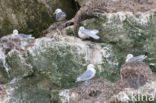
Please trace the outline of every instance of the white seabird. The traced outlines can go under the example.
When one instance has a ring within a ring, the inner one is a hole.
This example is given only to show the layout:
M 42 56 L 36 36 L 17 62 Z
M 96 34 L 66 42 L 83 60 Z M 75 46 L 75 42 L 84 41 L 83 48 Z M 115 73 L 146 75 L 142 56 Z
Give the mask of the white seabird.
M 76 82 L 82 81 L 86 81 L 91 79 L 95 76 L 96 72 L 95 68 L 94 70 L 94 65 L 93 64 L 89 64 L 87 67 L 87 69 L 82 75 L 77 78 Z
M 66 13 L 64 12 L 60 9 L 56 9 L 54 13 L 55 15 L 56 13 L 56 20 L 58 21 L 62 21 L 66 19 Z
M 92 38 L 97 40 L 101 38 L 97 35 L 95 34 L 99 33 L 99 30 L 93 29 L 95 30 L 85 29 L 82 25 L 79 29 L 78 34 L 79 37 L 83 39 L 86 39 L 91 37 Z
M 33 35 L 28 35 L 19 33 L 18 30 L 14 29 L 13 32 L 13 36 L 19 36 L 23 38 L 33 38 L 33 39 L 35 38 L 31 36 Z
M 141 55 L 134 57 L 133 54 L 128 54 L 126 58 L 126 61 L 124 62 L 131 62 L 138 61 L 142 61 L 147 58 L 147 53 L 143 54 L 145 55 Z

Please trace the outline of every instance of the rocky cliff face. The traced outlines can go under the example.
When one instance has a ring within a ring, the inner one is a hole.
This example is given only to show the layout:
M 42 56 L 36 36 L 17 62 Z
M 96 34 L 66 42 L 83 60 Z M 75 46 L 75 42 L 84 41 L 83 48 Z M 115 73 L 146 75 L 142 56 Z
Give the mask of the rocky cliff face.
M 63 8 L 63 10 L 67 13 L 68 17 L 68 19 L 72 17 L 74 15 L 75 11 L 74 4 L 73 0 L 66 0 L 68 1 L 60 0 L 33 0 L 35 1 L 29 0 L 11 0 L 13 1 L 7 0 L 0 0 L 0 37 L 1 37 L 8 34 L 12 32 L 13 29 L 17 29 L 21 32 L 28 33 L 32 33 L 34 36 L 39 37 L 40 33 L 45 29 L 51 24 L 55 22 L 55 17 L 53 14 L 56 8 Z
M 8 35 L 1 38 L 0 41 L 0 100 L 1 103 L 66 103 L 75 103 L 85 101 L 85 103 L 93 103 L 105 101 L 106 103 L 110 101 L 131 101 L 132 91 L 136 95 L 144 94 L 149 97 L 156 94 L 155 80 L 156 64 L 156 25 L 156 10 L 151 10 L 147 12 L 134 14 L 130 12 L 124 12 L 110 13 L 102 15 L 97 18 L 89 19 L 80 23 L 87 28 L 100 30 L 99 35 L 101 39 L 98 41 L 90 39 L 88 40 L 82 40 L 73 34 L 72 27 L 63 28 L 64 35 L 59 35 L 62 33 L 57 30 L 49 33 L 44 37 L 35 39 L 23 38 L 19 36 Z M 144 66 L 137 68 L 130 65 L 130 73 L 123 65 L 125 62 L 125 58 L 128 53 L 131 53 L 135 55 L 140 55 L 146 52 L 150 53 L 144 63 L 140 64 Z M 85 71 L 89 63 L 94 63 L 97 71 L 95 78 L 87 82 L 74 83 L 76 77 Z

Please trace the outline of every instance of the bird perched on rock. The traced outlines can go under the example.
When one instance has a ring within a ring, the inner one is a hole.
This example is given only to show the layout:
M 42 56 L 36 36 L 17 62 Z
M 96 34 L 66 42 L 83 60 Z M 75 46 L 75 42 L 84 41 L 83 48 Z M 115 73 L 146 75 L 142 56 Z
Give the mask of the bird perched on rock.
M 14 29 L 13 32 L 14 37 L 15 36 L 19 36 L 23 38 L 30 38 L 34 39 L 35 38 L 31 36 L 33 35 L 28 35 L 19 33 L 18 30 Z
M 82 26 L 79 28 L 78 35 L 79 37 L 83 39 L 87 39 L 91 37 L 92 38 L 97 40 L 101 38 L 97 35 L 95 34 L 99 33 L 99 31 L 95 29 L 94 30 L 86 29 Z
M 56 14 L 56 20 L 59 21 L 64 21 L 66 19 L 66 15 L 65 12 L 64 12 L 60 9 L 59 8 L 55 10 L 54 14 Z
M 142 61 L 147 58 L 147 53 L 143 54 L 145 55 L 141 55 L 134 57 L 133 54 L 128 54 L 126 58 L 126 61 L 124 62 L 129 62 Z
M 87 69 L 82 75 L 77 78 L 76 82 L 85 81 L 92 79 L 95 75 L 96 74 L 96 70 L 94 69 L 94 65 L 93 64 L 89 64 L 87 67 Z

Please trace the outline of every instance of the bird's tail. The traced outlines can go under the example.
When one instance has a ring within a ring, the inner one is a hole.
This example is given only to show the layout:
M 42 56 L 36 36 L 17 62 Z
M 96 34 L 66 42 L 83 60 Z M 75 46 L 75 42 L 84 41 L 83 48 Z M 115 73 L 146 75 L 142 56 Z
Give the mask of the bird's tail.
M 79 82 L 79 80 L 78 78 L 74 81 L 75 83 Z
M 72 80 L 73 83 L 77 83 L 79 81 L 75 80 Z
M 89 34 L 87 35 L 97 40 L 101 38 L 100 37 L 94 33 Z
M 100 38 L 100 37 L 96 35 L 95 34 L 94 39 L 99 40 Z
M 96 34 L 100 33 L 99 32 L 99 30 L 95 30 L 97 29 L 93 30 L 92 29 L 91 33 Z

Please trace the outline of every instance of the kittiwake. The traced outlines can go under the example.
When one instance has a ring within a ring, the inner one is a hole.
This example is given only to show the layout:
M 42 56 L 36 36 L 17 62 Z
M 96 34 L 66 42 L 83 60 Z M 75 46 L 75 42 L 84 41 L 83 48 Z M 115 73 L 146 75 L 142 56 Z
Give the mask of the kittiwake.
M 86 39 L 91 37 L 92 38 L 97 40 L 101 38 L 97 35 L 95 34 L 99 33 L 99 30 L 93 29 L 95 30 L 85 29 L 82 25 L 79 29 L 78 34 L 79 37 L 83 39 Z
M 143 54 L 145 55 L 141 55 L 134 57 L 133 54 L 128 54 L 126 58 L 126 61 L 124 62 L 131 62 L 138 61 L 142 61 L 147 58 L 147 53 Z
M 77 78 L 76 82 L 85 81 L 92 79 L 95 75 L 96 74 L 96 70 L 94 69 L 94 65 L 93 64 L 89 64 L 87 67 L 87 69 L 82 75 Z
M 14 29 L 13 32 L 14 37 L 15 36 L 19 36 L 23 38 L 33 38 L 33 39 L 35 38 L 31 36 L 33 35 L 28 35 L 20 33 L 19 33 L 17 29 Z
M 56 13 L 56 20 L 58 21 L 62 21 L 66 19 L 66 13 L 64 12 L 60 9 L 56 9 L 54 13 L 55 15 Z

